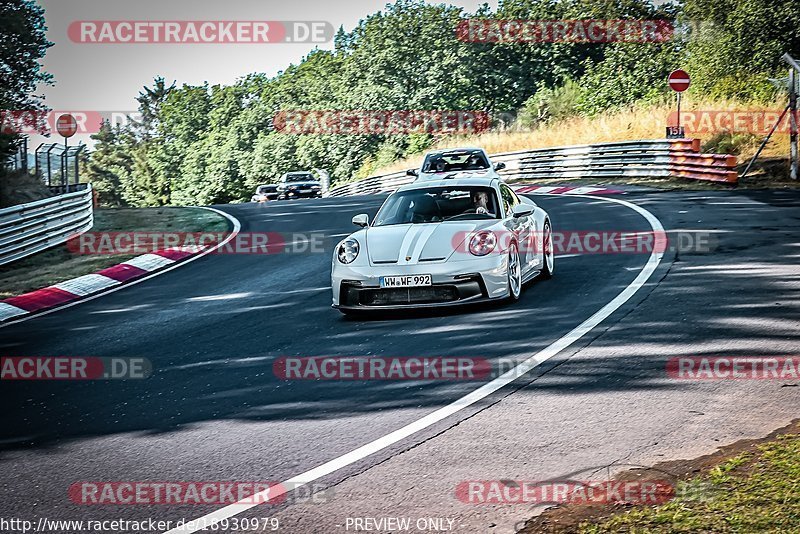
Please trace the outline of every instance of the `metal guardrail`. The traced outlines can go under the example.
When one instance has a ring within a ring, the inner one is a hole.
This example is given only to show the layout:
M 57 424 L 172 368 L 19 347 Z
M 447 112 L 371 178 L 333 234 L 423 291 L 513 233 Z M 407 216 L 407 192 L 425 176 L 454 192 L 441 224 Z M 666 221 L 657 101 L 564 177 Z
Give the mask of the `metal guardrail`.
M 508 181 L 513 182 L 529 179 L 635 177 L 677 177 L 728 183 L 737 183 L 736 156 L 699 153 L 699 139 L 657 139 L 556 147 L 512 152 L 493 155 L 492 162 L 505 162 L 506 168 L 499 173 Z M 417 179 L 401 171 L 373 177 L 335 187 L 330 191 L 328 196 L 341 196 L 390 192 Z
M 93 195 L 91 185 L 87 184 L 83 190 L 11 207 L 0 210 L 0 265 L 4 265 L 65 242 L 71 237 L 89 230 L 93 224 Z

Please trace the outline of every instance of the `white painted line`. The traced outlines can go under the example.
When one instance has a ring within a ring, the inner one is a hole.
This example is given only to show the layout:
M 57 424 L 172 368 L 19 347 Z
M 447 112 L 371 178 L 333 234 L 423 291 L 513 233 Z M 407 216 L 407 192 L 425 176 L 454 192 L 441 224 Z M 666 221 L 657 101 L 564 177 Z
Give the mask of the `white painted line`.
M 233 231 L 222 241 L 218 244 L 196 255 L 158 271 L 97 294 L 35 314 L 29 314 L 21 318 L 0 324 L 0 329 L 15 324 L 52 313 L 96 299 L 115 292 L 135 285 L 183 266 L 197 260 L 206 255 L 227 244 L 230 240 L 234 239 L 241 229 L 241 225 L 240 221 L 231 215 L 215 208 L 201 206 L 200 208 L 212 211 L 228 219 L 233 224 Z
M 165 534 L 194 533 L 245 511 L 268 499 L 273 499 L 289 491 L 305 485 L 376 453 L 418 432 L 435 424 L 485 398 L 561 352 L 589 332 L 631 298 L 647 281 L 657 268 L 663 256 L 662 246 L 654 246 L 648 261 L 633 281 L 610 302 L 574 329 L 549 346 L 523 361 L 514 368 L 463 397 L 409 424 L 337 458 L 287 480 L 247 499 L 224 507 L 169 531 Z M 658 239 L 665 239 L 664 229 L 659 220 L 646 209 L 626 201 L 610 198 L 582 196 L 591 199 L 616 203 L 628 207 L 643 216 L 652 227 L 658 245 L 662 244 Z
M 147 254 L 141 255 L 124 262 L 124 264 L 133 266 L 146 271 L 153 271 L 175 262 L 173 260 L 156 254 L 148 253 Z
M 246 298 L 254 294 L 251 292 L 244 292 L 240 293 L 225 294 L 213 295 L 209 295 L 194 297 L 187 298 L 186 301 L 191 302 L 206 302 L 213 301 L 232 300 Z
M 30 313 L 28 311 L 6 303 L 0 302 L 0 321 L 2 321 L 14 317 Z
M 75 295 L 81 296 L 85 296 L 121 283 L 104 275 L 93 273 L 59 283 L 51 287 L 62 290 Z

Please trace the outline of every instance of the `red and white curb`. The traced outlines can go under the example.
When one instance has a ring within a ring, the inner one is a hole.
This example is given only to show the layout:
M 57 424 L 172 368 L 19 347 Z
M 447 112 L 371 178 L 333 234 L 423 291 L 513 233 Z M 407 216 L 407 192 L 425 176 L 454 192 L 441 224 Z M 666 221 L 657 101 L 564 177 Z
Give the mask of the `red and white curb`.
M 136 257 L 123 263 L 93 273 L 69 280 L 38 290 L 0 301 L 0 322 L 17 317 L 56 307 L 111 288 L 161 269 L 201 252 L 204 247 L 184 247 L 157 251 Z
M 544 194 L 555 195 L 559 194 L 570 195 L 593 195 L 620 194 L 624 193 L 624 191 L 594 186 L 545 186 L 518 184 L 512 186 L 516 193 L 523 194 Z
M 220 214 L 233 223 L 233 230 L 222 242 L 214 246 L 195 246 L 170 248 L 141 255 L 94 273 L 85 275 L 38 290 L 0 301 L 0 323 L 14 319 L 19 319 L 34 314 L 72 304 L 91 296 L 95 296 L 118 289 L 132 281 L 138 282 L 176 267 L 180 264 L 197 259 L 223 246 L 237 235 L 241 227 L 238 220 L 226 213 L 212 208 L 205 208 Z

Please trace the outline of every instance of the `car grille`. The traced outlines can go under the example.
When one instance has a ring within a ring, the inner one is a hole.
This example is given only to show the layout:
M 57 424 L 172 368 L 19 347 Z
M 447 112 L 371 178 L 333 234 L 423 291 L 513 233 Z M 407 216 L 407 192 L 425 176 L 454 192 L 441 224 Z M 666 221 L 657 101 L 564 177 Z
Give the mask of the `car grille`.
M 429 287 L 402 288 L 368 289 L 361 291 L 359 296 L 360 304 L 368 306 L 394 305 L 405 304 L 418 304 L 455 301 L 459 299 L 459 294 L 457 290 L 454 286 L 431 286 Z
M 474 273 L 461 276 L 451 283 L 439 284 L 423 287 L 395 288 L 363 287 L 359 281 L 349 280 L 342 280 L 340 288 L 340 305 L 347 307 L 355 307 L 374 308 L 423 304 L 448 303 L 489 296 L 479 274 Z

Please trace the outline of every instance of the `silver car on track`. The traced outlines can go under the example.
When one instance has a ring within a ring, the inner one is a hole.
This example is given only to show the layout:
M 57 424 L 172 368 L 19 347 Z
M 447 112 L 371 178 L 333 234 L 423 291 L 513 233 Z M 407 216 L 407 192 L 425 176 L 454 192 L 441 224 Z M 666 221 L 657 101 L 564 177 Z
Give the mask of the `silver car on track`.
M 548 214 L 531 200 L 517 195 L 496 173 L 504 164 L 492 164 L 483 149 L 467 148 L 432 152 L 427 154 L 421 168 L 407 171 L 418 177 L 414 182 L 398 189 L 387 198 L 371 223 L 366 214 L 356 215 L 352 223 L 363 227 L 336 245 L 332 260 L 332 279 L 333 307 L 345 313 L 363 310 L 387 310 L 461 304 L 494 299 L 519 299 L 524 283 L 538 276 L 549 278 L 553 272 L 552 226 Z

